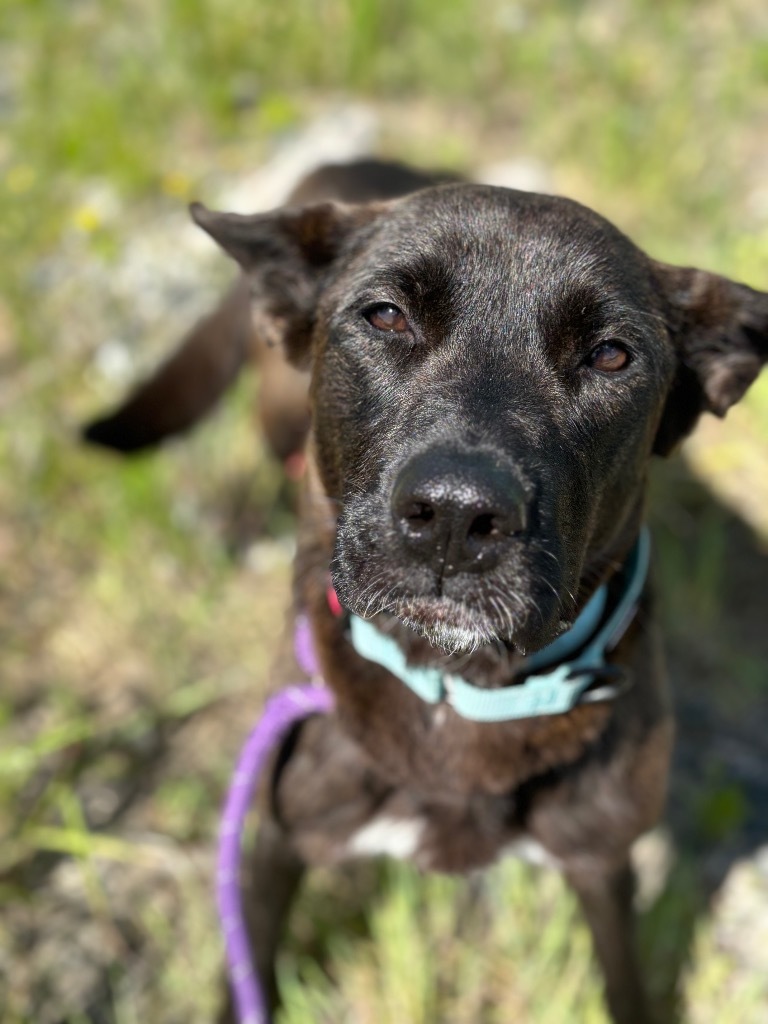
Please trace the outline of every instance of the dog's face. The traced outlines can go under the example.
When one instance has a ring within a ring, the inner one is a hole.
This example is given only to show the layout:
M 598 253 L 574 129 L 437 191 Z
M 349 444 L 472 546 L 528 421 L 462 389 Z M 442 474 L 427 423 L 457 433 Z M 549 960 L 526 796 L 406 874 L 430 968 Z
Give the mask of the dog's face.
M 521 649 L 538 649 L 572 621 L 579 599 L 631 542 L 639 522 L 646 465 L 653 450 L 665 451 L 690 429 L 702 407 L 721 413 L 747 388 L 765 358 L 768 297 L 716 277 L 657 265 L 601 217 L 568 200 L 463 184 L 431 189 L 392 204 L 355 208 L 325 206 L 249 219 L 198 212 L 198 219 L 253 275 L 256 300 L 282 321 L 288 352 L 296 359 L 312 352 L 314 450 L 320 478 L 338 513 L 332 578 L 343 604 L 360 615 L 390 612 L 447 651 L 467 650 L 496 638 Z
M 497 637 L 520 646 L 542 646 L 572 615 L 585 560 L 609 553 L 637 510 L 643 474 L 675 367 L 645 259 L 622 235 L 588 211 L 565 201 L 476 186 L 451 188 L 412 197 L 372 223 L 363 245 L 329 279 L 319 307 L 314 395 L 316 449 L 323 482 L 340 507 L 333 578 L 342 602 L 359 614 L 390 611 L 445 649 L 464 649 Z

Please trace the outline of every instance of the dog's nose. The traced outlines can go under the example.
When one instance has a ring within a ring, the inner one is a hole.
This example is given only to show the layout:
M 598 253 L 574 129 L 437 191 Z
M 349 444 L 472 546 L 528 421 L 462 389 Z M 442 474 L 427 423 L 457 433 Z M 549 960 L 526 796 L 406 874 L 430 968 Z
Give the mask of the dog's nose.
M 444 575 L 470 571 L 483 572 L 495 567 L 514 535 L 525 530 L 527 519 L 526 499 L 521 482 L 510 468 L 503 466 L 489 454 L 434 450 L 419 454 L 409 461 L 399 474 L 392 493 L 392 515 L 409 551 L 416 557 Z

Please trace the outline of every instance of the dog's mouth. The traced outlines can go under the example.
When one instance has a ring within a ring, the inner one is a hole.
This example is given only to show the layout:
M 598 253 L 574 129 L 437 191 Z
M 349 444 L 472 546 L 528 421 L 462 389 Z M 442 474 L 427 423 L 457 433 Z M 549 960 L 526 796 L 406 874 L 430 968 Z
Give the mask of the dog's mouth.
M 483 645 L 494 641 L 503 640 L 512 647 L 511 639 L 500 635 L 499 623 L 490 622 L 486 616 L 462 602 L 447 597 L 433 598 L 412 596 L 395 601 L 391 611 L 399 620 L 422 636 L 434 646 L 449 654 L 471 653 Z
M 381 614 L 392 615 L 445 654 L 466 654 L 492 643 L 503 644 L 507 649 L 523 655 L 551 641 L 567 624 L 562 618 L 561 602 L 555 600 L 554 588 L 545 595 L 531 596 L 527 601 L 512 587 L 502 587 L 489 582 L 466 595 L 434 594 L 410 591 L 400 586 L 358 587 L 349 585 L 349 578 L 343 573 L 334 572 L 334 585 L 343 607 L 363 618 L 372 618 Z

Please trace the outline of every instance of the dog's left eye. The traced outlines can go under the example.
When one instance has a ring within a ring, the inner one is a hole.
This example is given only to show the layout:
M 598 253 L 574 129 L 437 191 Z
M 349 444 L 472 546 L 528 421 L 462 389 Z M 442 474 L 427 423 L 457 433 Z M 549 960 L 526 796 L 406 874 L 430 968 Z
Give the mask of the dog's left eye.
M 605 342 L 592 349 L 587 358 L 586 362 L 589 367 L 606 373 L 614 373 L 625 369 L 631 361 L 630 353 L 625 346 L 617 342 Z
M 379 303 L 363 310 L 363 316 L 377 330 L 393 333 L 405 333 L 410 332 L 410 326 L 403 312 L 395 305 L 388 303 Z

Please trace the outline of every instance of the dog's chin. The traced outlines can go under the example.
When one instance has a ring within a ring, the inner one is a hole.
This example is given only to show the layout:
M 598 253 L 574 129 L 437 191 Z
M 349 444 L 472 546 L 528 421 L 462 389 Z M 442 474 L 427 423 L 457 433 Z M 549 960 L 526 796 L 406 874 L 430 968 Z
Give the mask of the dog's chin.
M 468 606 L 448 598 L 427 598 L 412 597 L 398 600 L 392 611 L 404 624 L 418 633 L 436 647 L 448 654 L 459 654 L 470 653 L 488 643 L 502 639 L 492 622 Z

